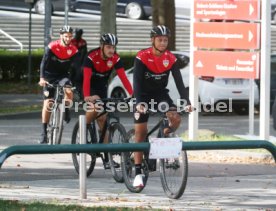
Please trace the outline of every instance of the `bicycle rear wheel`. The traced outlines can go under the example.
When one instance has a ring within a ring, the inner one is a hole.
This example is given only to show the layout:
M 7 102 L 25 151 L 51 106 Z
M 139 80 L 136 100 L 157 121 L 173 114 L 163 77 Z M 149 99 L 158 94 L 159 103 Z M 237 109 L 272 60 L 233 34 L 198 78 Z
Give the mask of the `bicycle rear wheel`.
M 97 154 L 95 153 L 87 153 L 86 156 L 86 165 L 87 177 L 91 175 L 94 169 L 96 162 Z M 97 132 L 95 128 L 95 124 L 94 121 L 91 125 L 91 127 L 87 128 L 87 135 L 86 133 L 87 144 L 92 144 L 97 143 Z M 79 125 L 79 121 L 77 121 L 74 127 L 72 135 L 71 144 L 80 144 L 80 138 Z M 78 174 L 79 174 L 79 153 L 72 153 L 72 158 L 75 169 Z
M 188 173 L 188 160 L 186 151 L 181 151 L 181 152 L 178 158 L 166 159 L 160 159 L 160 176 L 163 189 L 165 193 L 169 198 L 176 199 L 180 198 L 183 194 L 185 190 L 187 181 Z
M 114 180 L 121 183 L 124 182 L 121 165 L 121 152 L 109 152 L 108 154 L 111 171 L 113 176 Z M 124 127 L 119 123 L 114 123 L 110 126 L 109 131 L 109 143 L 116 144 L 120 144 L 125 142 L 123 141 L 127 138 L 126 135 L 126 131 Z M 120 165 L 118 168 L 118 164 Z
M 124 182 L 129 191 L 133 192 L 138 193 L 142 191 L 146 185 L 148 179 L 149 173 L 147 162 L 143 158 L 142 167 L 142 172 L 145 176 L 144 181 L 144 187 L 133 187 L 133 183 L 135 176 L 135 172 L 134 153 L 132 152 L 122 152 L 122 161 L 121 166 L 122 164 L 122 170 L 123 174 Z M 134 129 L 131 130 L 127 132 L 127 139 L 124 140 L 124 143 L 135 143 L 134 138 Z

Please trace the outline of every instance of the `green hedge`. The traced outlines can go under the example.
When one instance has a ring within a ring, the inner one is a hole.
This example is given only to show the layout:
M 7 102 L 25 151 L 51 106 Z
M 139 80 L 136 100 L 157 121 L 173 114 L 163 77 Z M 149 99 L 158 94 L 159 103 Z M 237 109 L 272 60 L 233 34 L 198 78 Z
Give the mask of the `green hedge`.
M 0 81 L 18 81 L 27 80 L 28 70 L 28 51 L 20 52 L 16 51 L 12 51 L 0 50 Z M 39 77 L 39 72 L 40 64 L 43 54 L 43 50 L 35 50 L 37 51 L 32 51 L 32 55 L 31 56 L 32 60 L 32 64 L 31 71 L 32 81 L 38 81 Z M 133 64 L 134 56 L 135 58 L 136 53 L 121 52 L 120 55 L 126 69 L 130 68 Z
M 28 70 L 28 52 L 26 51 L 22 52 L 1 50 L 0 53 L 0 80 L 7 81 L 19 81 L 27 78 Z M 39 50 L 37 51 L 33 51 L 32 54 L 32 63 L 31 74 L 33 79 L 38 78 L 39 74 L 39 68 L 41 59 L 43 54 L 43 50 Z

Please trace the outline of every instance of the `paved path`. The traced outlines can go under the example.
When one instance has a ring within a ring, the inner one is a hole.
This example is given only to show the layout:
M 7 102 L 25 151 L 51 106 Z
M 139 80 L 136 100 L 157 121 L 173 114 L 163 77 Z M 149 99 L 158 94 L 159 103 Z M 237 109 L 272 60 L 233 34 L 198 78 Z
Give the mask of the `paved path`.
M 65 204 L 79 204 L 85 206 L 106 206 L 156 208 L 160 208 L 164 210 L 235 210 L 276 210 L 276 170 L 275 165 L 235 164 L 221 164 L 194 162 L 189 162 L 189 175 L 187 187 L 185 192 L 181 199 L 177 200 L 171 200 L 166 197 L 162 189 L 158 173 L 151 174 L 147 187 L 139 194 L 130 193 L 127 189 L 124 184 L 117 183 L 113 180 L 110 172 L 102 169 L 101 163 L 97 163 L 96 168 L 92 175 L 87 180 L 87 199 L 80 199 L 79 182 L 78 178 L 72 165 L 71 156 L 67 154 L 59 155 L 15 155 L 9 158 L 4 164 L 0 172 L 0 198 L 4 199 L 27 200 L 37 200 L 47 202 L 55 202 Z

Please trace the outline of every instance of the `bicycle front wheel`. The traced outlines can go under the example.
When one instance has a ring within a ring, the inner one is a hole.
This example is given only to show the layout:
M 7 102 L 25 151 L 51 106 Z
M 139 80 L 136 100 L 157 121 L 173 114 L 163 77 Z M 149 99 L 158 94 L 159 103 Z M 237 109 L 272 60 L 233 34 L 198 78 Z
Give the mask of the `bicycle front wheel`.
M 109 152 L 108 154 L 110 166 L 113 177 L 115 181 L 120 183 L 124 182 L 121 166 L 121 152 Z M 124 127 L 119 123 L 114 123 L 110 126 L 109 131 L 109 143 L 116 144 L 120 144 L 126 142 L 123 140 L 126 140 L 126 131 Z
M 48 144 L 51 145 L 54 143 L 53 135 L 54 129 L 55 125 L 54 127 L 55 121 L 54 122 L 55 117 L 55 110 L 51 112 L 50 118 L 47 128 L 47 134 Z
M 187 181 L 188 173 L 188 160 L 186 151 L 181 151 L 181 152 L 178 158 L 166 159 L 160 159 L 160 176 L 163 189 L 165 193 L 169 198 L 176 199 L 180 198 L 183 194 L 185 190 Z
M 64 104 L 59 104 L 57 108 L 56 114 L 55 116 L 56 120 L 55 121 L 55 125 L 56 125 L 54 129 L 54 137 L 53 135 L 54 144 L 60 144 L 61 142 L 62 135 L 63 129 L 64 110 Z
M 47 133 L 48 143 L 51 145 L 56 144 L 60 144 L 62 135 L 63 127 L 63 117 L 62 106 L 61 104 L 57 104 L 59 105 L 55 106 L 51 113 L 49 122 L 47 128 Z
M 87 153 L 86 156 L 86 165 L 87 177 L 91 175 L 94 169 L 96 162 L 97 155 L 94 153 Z M 87 132 L 86 136 L 87 140 L 87 144 L 92 144 L 97 142 L 97 140 L 95 136 L 96 134 L 95 125 L 94 121 L 91 125 L 92 127 L 87 128 Z M 80 138 L 79 125 L 79 121 L 77 121 L 74 127 L 72 135 L 71 144 L 80 144 Z M 79 174 L 79 153 L 72 153 L 72 158 L 75 169 L 78 174 Z
M 60 144 L 61 142 L 63 127 L 63 118 L 64 114 L 62 106 L 63 106 L 62 104 L 58 104 L 53 110 L 51 113 L 50 118 L 47 129 L 48 143 L 51 145 L 56 144 Z
M 129 191 L 136 193 L 138 193 L 142 191 L 146 185 L 148 179 L 149 173 L 149 171 L 147 163 L 145 159 L 143 159 L 142 166 L 142 173 L 145 175 L 144 180 L 144 187 L 135 187 L 134 188 L 133 183 L 135 176 L 135 169 L 134 156 L 134 152 L 122 152 L 122 161 L 121 166 L 122 164 L 122 170 L 123 174 L 124 182 Z M 131 130 L 127 132 L 127 138 L 124 143 L 135 143 L 134 138 L 134 129 Z

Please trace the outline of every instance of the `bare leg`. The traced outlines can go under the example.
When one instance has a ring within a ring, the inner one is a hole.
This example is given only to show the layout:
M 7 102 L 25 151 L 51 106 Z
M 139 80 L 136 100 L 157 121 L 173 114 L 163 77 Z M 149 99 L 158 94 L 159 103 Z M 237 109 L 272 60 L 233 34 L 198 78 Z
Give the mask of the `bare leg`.
M 42 123 L 49 123 L 50 116 L 53 104 L 52 99 L 47 99 L 43 101 L 42 117 Z
M 147 131 L 147 122 L 143 123 L 136 123 L 134 127 L 135 127 L 135 142 L 138 143 L 142 142 L 146 139 Z M 135 164 L 141 164 L 142 162 L 143 152 L 135 152 L 134 154 Z
M 46 144 L 47 142 L 47 126 L 49 122 L 50 117 L 53 104 L 52 101 L 52 99 L 46 99 L 43 101 L 42 118 L 42 130 L 41 139 L 39 141 L 40 144 Z
M 102 116 L 97 119 L 97 122 L 99 126 L 101 132 L 103 132 L 103 129 L 106 123 L 107 115 L 108 114 L 106 114 Z M 103 141 L 105 144 L 108 143 L 108 132 L 106 129 L 105 138 L 104 136 L 104 141 Z
M 167 118 L 168 116 L 169 122 L 169 128 L 165 128 L 164 130 L 164 134 L 166 135 L 173 131 L 178 130 L 176 129 L 180 126 L 181 120 L 181 116 L 175 111 L 170 111 L 166 113 Z

